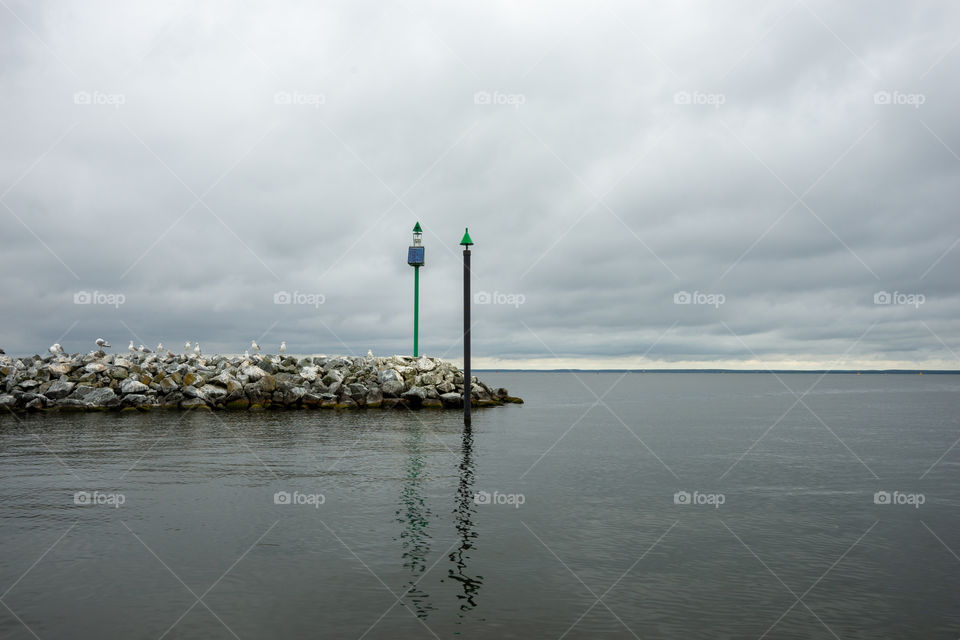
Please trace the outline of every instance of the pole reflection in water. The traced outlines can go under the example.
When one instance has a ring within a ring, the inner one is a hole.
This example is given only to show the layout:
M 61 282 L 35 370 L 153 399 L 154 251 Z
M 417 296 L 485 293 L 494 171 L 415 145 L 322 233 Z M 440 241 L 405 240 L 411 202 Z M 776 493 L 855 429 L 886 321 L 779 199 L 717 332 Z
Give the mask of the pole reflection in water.
M 401 495 L 401 508 L 396 511 L 397 521 L 405 525 L 400 535 L 404 552 L 402 557 L 404 565 L 412 574 L 406 596 L 413 604 L 416 615 L 420 618 L 426 618 L 434 608 L 430 603 L 428 594 L 417 588 L 417 582 L 426 570 L 426 559 L 430 550 L 429 520 L 432 514 L 424 499 L 422 484 L 424 480 L 423 473 L 425 462 L 422 448 L 423 438 L 420 425 L 410 425 L 405 443 L 409 456 L 407 471 Z
M 477 606 L 476 598 L 483 580 L 482 576 L 470 576 L 467 571 L 470 552 L 474 547 L 477 536 L 473 521 L 475 509 L 473 485 L 474 481 L 474 462 L 472 458 L 473 439 L 471 427 L 466 425 L 463 432 L 462 457 L 459 469 L 459 483 L 454 510 L 456 527 L 460 540 L 460 545 L 449 554 L 449 559 L 455 565 L 449 569 L 448 577 L 460 583 L 463 594 L 457 594 L 457 598 L 461 600 L 460 608 L 462 617 Z

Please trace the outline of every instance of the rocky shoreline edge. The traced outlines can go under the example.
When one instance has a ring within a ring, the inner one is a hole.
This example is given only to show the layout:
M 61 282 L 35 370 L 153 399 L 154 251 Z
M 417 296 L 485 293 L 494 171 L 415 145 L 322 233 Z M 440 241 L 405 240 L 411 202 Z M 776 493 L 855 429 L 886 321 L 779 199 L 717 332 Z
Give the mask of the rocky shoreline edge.
M 358 357 L 321 355 L 304 357 L 259 355 L 234 357 L 214 355 L 109 354 L 101 353 L 20 357 L 0 356 L 0 407 L 15 411 L 83 411 L 175 409 L 235 410 L 284 409 L 424 408 L 455 409 L 463 407 L 463 372 L 449 361 L 423 356 Z M 472 376 L 471 388 L 472 406 L 481 407 L 524 402 L 519 398 L 511 397 L 505 388 L 494 389 Z

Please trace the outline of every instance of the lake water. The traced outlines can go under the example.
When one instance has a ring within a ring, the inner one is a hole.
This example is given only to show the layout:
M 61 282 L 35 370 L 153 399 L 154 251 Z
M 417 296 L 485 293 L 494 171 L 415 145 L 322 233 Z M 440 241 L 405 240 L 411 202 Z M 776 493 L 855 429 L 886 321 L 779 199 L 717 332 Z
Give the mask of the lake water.
M 487 373 L 481 378 L 523 397 L 527 404 L 476 411 L 469 433 L 456 412 L 421 411 L 101 414 L 0 417 L 0 638 L 725 638 L 959 638 L 960 622 L 960 375 Z

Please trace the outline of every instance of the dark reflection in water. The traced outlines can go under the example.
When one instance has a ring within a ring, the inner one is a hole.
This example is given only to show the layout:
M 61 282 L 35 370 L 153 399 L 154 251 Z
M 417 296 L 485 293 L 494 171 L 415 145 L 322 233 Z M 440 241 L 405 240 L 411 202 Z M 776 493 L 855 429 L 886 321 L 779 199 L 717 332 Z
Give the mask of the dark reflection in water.
M 470 425 L 464 427 L 462 445 L 462 457 L 459 469 L 459 484 L 457 492 L 454 512 L 456 529 L 460 540 L 460 545 L 449 554 L 449 559 L 455 565 L 449 569 L 448 577 L 460 583 L 463 594 L 456 594 L 460 602 L 461 617 L 477 606 L 476 598 L 483 580 L 482 575 L 471 576 L 468 572 L 468 563 L 470 552 L 475 546 L 477 535 L 473 521 L 475 509 L 473 485 L 474 481 L 473 437 Z
M 426 570 L 426 559 L 429 554 L 431 537 L 428 530 L 429 521 L 432 514 L 425 500 L 423 491 L 424 475 L 423 435 L 421 425 L 411 425 L 407 433 L 405 444 L 408 455 L 407 469 L 402 488 L 400 508 L 396 512 L 398 521 L 404 525 L 400 538 L 404 551 L 402 556 L 404 565 L 411 573 L 405 597 L 412 602 L 416 615 L 420 618 L 426 618 L 434 608 L 429 601 L 429 595 L 417 587 L 418 582 Z

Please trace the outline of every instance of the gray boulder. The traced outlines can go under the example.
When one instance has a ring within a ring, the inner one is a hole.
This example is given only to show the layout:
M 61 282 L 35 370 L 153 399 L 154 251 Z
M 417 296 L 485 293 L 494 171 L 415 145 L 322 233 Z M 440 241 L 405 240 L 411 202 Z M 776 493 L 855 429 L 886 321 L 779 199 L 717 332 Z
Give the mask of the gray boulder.
M 426 398 L 426 392 L 423 388 L 414 386 L 400 396 L 412 405 L 420 405 Z
M 382 387 L 385 382 L 392 381 L 398 381 L 402 383 L 403 379 L 396 369 L 385 369 L 378 372 L 378 381 Z
M 450 408 L 454 408 L 462 406 L 462 398 L 460 394 L 454 392 L 445 393 L 440 395 L 440 399 L 444 406 Z
M 160 390 L 164 394 L 172 392 L 179 389 L 179 385 L 169 376 L 164 376 L 166 377 L 162 378 L 159 384 Z
M 365 400 L 365 404 L 370 407 L 377 407 L 381 405 L 383 400 L 383 395 L 379 388 L 371 388 L 368 392 Z
M 344 376 L 338 369 L 332 369 L 323 376 L 322 381 L 324 385 L 330 386 L 336 383 L 342 383 Z
M 358 383 L 350 383 L 347 388 L 350 395 L 355 398 L 365 398 L 369 390 L 362 384 Z
M 150 404 L 150 399 L 145 395 L 137 393 L 131 393 L 123 396 L 122 401 L 122 406 L 145 406 Z
M 47 390 L 45 394 L 49 399 L 54 400 L 65 398 L 72 392 L 75 386 L 73 382 L 57 380 L 53 382 Z
M 104 406 L 112 406 L 118 403 L 118 399 L 112 388 L 106 387 L 103 387 L 94 389 L 82 398 L 88 405 L 97 407 Z
M 216 400 L 221 398 L 225 398 L 228 394 L 228 392 L 225 388 L 211 384 L 206 384 L 199 389 L 200 397 L 210 400 Z

